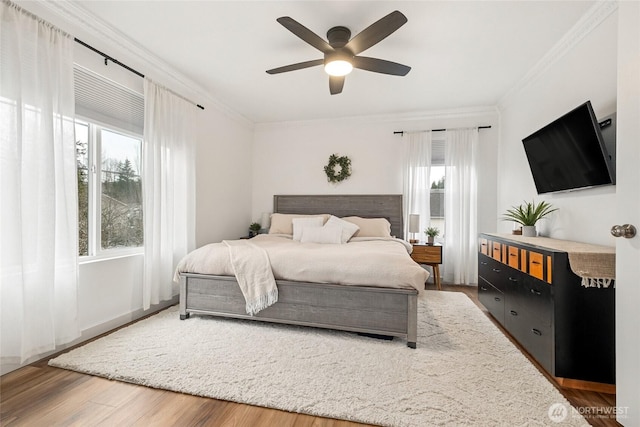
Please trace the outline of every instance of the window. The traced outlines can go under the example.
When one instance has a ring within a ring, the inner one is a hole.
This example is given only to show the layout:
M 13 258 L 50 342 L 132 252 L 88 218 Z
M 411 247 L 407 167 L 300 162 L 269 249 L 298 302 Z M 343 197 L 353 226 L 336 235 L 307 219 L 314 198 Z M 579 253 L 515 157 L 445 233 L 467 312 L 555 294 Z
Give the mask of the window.
M 75 123 L 79 214 L 79 256 L 94 256 L 115 251 L 131 250 L 143 246 L 143 218 L 140 169 L 144 112 L 144 100 L 140 91 L 106 77 L 75 63 L 74 75 L 75 110 L 77 115 Z
M 79 214 L 79 256 L 93 256 L 108 250 L 143 246 L 142 184 L 140 174 L 142 138 L 139 136 L 107 128 L 93 123 L 76 120 L 75 126 L 76 136 L 77 169 Z
M 444 150 L 444 135 L 434 135 L 432 142 L 430 178 L 430 223 L 432 227 L 437 227 L 440 231 L 440 237 L 443 237 L 445 228 L 445 202 L 444 198 L 445 190 L 445 173 Z

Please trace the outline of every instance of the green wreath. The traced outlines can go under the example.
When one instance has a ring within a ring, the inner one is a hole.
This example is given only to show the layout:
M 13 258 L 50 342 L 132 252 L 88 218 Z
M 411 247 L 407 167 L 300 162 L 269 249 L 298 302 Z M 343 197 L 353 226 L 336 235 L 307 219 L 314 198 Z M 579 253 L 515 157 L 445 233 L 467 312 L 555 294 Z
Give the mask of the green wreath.
M 346 156 L 337 156 L 336 154 L 332 154 L 329 158 L 329 162 L 324 168 L 327 178 L 329 182 L 334 183 L 340 182 L 348 178 L 351 174 L 351 160 Z M 339 171 L 336 171 L 336 166 L 340 167 Z

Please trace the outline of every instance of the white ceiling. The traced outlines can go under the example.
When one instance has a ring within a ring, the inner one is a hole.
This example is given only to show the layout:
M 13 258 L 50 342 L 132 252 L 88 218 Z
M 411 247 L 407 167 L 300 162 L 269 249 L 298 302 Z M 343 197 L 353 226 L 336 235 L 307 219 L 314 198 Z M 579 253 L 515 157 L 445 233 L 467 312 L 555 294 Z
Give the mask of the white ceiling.
M 318 119 L 348 116 L 385 115 L 493 106 L 567 33 L 595 2 L 591 1 L 336 1 L 74 1 L 79 6 L 205 89 L 221 103 L 255 123 Z M 413 68 L 407 76 L 400 77 L 355 70 L 347 76 L 343 94 L 329 95 L 328 78 L 321 66 L 277 75 L 268 75 L 264 70 L 299 62 L 322 58 L 322 53 L 302 41 L 275 21 L 279 16 L 290 16 L 325 39 L 328 28 L 338 25 L 347 26 L 354 35 L 393 10 L 398 10 L 407 16 L 408 22 L 393 34 L 362 54 L 409 65 Z

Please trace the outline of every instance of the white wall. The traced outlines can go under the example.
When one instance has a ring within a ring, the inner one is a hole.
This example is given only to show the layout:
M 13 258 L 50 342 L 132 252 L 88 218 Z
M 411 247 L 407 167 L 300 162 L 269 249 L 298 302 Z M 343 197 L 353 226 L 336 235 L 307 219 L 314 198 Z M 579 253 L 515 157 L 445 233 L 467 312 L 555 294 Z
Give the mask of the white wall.
M 579 190 L 574 192 L 537 195 L 535 187 L 522 144 L 522 139 L 586 101 L 591 100 L 597 117 L 602 117 L 616 111 L 616 78 L 617 14 L 613 13 L 567 53 L 552 64 L 519 92 L 509 98 L 501 108 L 501 132 L 498 165 L 498 212 L 500 216 L 505 210 L 526 200 L 546 200 L 560 209 L 549 219 L 541 221 L 537 227 L 542 234 L 556 238 L 613 246 L 614 242 L 609 233 L 609 229 L 614 222 L 615 206 L 615 186 Z M 510 232 L 513 223 L 500 221 L 498 225 L 499 232 Z
M 253 192 L 252 219 L 259 222 L 262 212 L 273 212 L 273 195 L 280 194 L 402 194 L 402 137 L 392 133 L 401 130 L 405 131 L 490 125 L 492 129 L 480 130 L 480 146 L 479 185 L 480 189 L 479 230 L 490 232 L 495 231 L 496 217 L 496 161 L 498 141 L 498 116 L 493 108 L 443 113 L 426 113 L 410 117 L 364 118 L 347 118 L 329 121 L 314 121 L 256 125 L 253 155 Z M 352 176 L 339 184 L 329 184 L 323 169 L 332 153 L 348 156 L 352 161 Z
M 198 124 L 199 137 L 197 151 L 196 176 L 196 245 L 199 247 L 205 244 L 226 239 L 235 239 L 248 234 L 248 226 L 251 221 L 252 183 L 252 149 L 253 131 L 245 126 L 232 121 L 223 116 L 212 112 L 207 114 L 201 114 Z

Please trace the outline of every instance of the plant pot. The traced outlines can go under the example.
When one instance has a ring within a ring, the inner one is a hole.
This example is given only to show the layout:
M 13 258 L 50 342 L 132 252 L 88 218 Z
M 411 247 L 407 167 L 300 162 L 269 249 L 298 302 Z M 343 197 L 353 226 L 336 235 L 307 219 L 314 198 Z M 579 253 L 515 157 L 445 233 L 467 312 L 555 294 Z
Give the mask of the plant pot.
M 535 225 L 533 226 L 522 226 L 522 236 L 529 237 L 536 237 L 537 235 L 536 227 Z
M 427 244 L 432 245 L 434 244 L 434 237 L 432 236 L 427 236 Z

